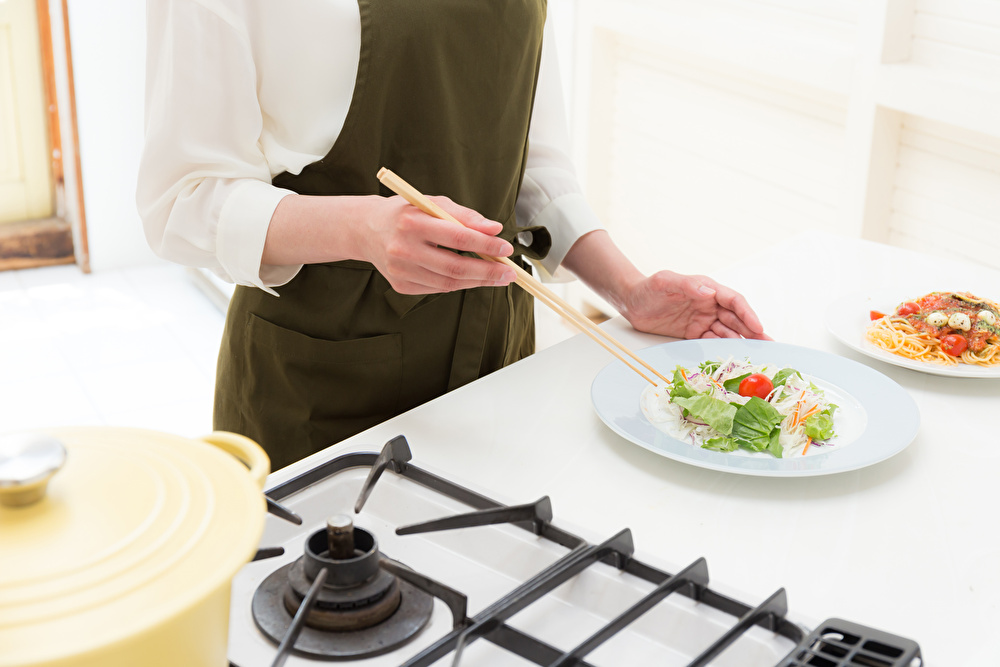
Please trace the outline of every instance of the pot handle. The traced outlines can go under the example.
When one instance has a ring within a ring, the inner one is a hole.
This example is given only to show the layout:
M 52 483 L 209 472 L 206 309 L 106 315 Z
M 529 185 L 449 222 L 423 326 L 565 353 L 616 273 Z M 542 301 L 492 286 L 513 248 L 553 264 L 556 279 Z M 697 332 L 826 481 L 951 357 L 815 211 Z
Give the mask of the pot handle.
M 262 491 L 263 491 L 266 478 L 270 471 L 270 462 L 267 455 L 257 442 L 242 435 L 225 431 L 215 431 L 199 439 L 218 448 L 230 454 L 247 467 L 251 476 Z

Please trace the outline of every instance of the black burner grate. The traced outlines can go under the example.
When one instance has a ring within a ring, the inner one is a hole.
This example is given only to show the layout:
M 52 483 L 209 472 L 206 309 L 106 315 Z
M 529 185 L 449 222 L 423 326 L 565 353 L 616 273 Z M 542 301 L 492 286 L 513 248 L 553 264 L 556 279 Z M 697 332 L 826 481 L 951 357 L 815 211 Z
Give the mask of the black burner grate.
M 873 667 L 908 667 L 922 664 L 919 646 L 913 641 L 841 619 L 834 618 L 826 621 L 810 634 L 778 667 L 848 667 L 852 666 Z
M 465 616 L 465 597 L 443 584 L 389 562 L 385 566 L 420 588 L 444 601 L 453 612 L 454 629 L 399 667 L 428 667 L 450 654 L 453 666 L 460 665 L 462 651 L 471 641 L 486 640 L 535 664 L 551 667 L 589 667 L 586 656 L 670 595 L 680 594 L 734 617 L 731 627 L 689 663 L 687 667 L 705 667 L 755 625 L 767 629 L 798 645 L 775 667 L 921 667 L 923 663 L 918 644 L 910 640 L 840 619 L 830 619 L 811 632 L 786 618 L 787 602 L 783 588 L 755 607 L 719 593 L 710 587 L 706 560 L 700 559 L 672 575 L 634 558 L 631 533 L 627 528 L 598 546 L 554 526 L 548 497 L 528 505 L 508 507 L 410 464 L 411 453 L 404 436 L 398 436 L 387 443 L 380 453 L 355 453 L 342 455 L 267 491 L 273 506 L 280 511 L 278 501 L 348 468 L 371 467 L 354 510 L 359 513 L 379 478 L 387 470 L 475 508 L 470 513 L 397 529 L 399 535 L 507 522 L 570 549 L 568 554 L 472 618 Z M 590 566 L 600 562 L 610 564 L 655 586 L 651 592 L 586 640 L 570 650 L 556 648 L 507 624 L 510 618 Z

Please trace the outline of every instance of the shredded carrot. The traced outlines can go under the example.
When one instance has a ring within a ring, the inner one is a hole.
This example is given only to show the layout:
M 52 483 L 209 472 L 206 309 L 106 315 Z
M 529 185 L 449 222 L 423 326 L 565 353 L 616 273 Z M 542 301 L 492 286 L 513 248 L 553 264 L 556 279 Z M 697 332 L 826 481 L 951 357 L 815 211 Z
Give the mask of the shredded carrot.
M 802 455 L 805 455 L 812 441 L 812 437 L 808 437 L 810 438 L 807 438 L 807 442 L 803 449 Z
M 800 410 L 804 402 L 806 395 L 804 391 L 798 401 L 789 423 L 789 430 L 793 430 L 819 409 L 818 405 L 814 406 L 809 410 L 803 414 L 800 414 Z
M 800 415 L 798 421 L 796 425 L 803 423 L 807 418 L 818 411 L 819 406 L 814 406 L 805 413 Z
M 799 413 L 799 411 L 804 401 L 805 397 L 805 392 L 803 392 L 796 404 L 794 412 L 793 412 L 789 427 L 790 432 L 796 427 Z

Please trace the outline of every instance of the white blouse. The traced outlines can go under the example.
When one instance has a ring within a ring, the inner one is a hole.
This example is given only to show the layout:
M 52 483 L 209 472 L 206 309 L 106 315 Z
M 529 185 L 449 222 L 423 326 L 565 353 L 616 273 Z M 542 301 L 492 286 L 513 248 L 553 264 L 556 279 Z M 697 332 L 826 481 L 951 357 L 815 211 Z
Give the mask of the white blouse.
M 277 203 L 292 191 L 271 186 L 272 177 L 282 172 L 297 173 L 329 152 L 343 126 L 355 86 L 360 48 L 360 16 L 357 0 L 301 0 L 272 2 L 248 0 L 147 0 L 147 56 L 145 142 L 138 177 L 137 204 L 148 242 L 157 255 L 182 264 L 210 269 L 226 281 L 266 289 L 288 283 L 302 266 L 262 265 L 261 257 L 269 223 Z M 553 273 L 576 239 L 601 225 L 584 199 L 568 154 L 569 142 L 555 49 L 544 47 L 530 132 L 527 165 L 516 213 L 520 226 L 543 225 L 549 229 L 554 245 L 542 264 L 543 273 Z M 546 45 L 555 43 L 550 20 L 545 28 Z

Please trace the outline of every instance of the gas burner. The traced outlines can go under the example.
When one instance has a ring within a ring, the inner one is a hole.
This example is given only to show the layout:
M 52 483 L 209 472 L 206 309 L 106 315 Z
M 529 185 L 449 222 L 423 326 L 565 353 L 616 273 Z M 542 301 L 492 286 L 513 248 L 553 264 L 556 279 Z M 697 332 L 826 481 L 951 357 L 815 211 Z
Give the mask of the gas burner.
M 384 569 L 386 560 L 380 553 L 375 537 L 368 531 L 355 527 L 350 517 L 339 515 L 329 518 L 326 528 L 310 534 L 304 545 L 304 556 L 276 570 L 263 581 L 253 596 L 252 612 L 255 623 L 270 639 L 278 643 L 294 643 L 295 652 L 313 657 L 329 659 L 356 659 L 378 655 L 392 650 L 412 639 L 427 623 L 433 610 L 433 597 Z

